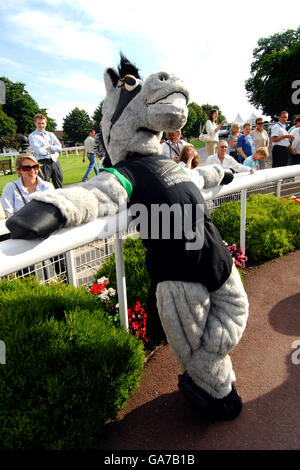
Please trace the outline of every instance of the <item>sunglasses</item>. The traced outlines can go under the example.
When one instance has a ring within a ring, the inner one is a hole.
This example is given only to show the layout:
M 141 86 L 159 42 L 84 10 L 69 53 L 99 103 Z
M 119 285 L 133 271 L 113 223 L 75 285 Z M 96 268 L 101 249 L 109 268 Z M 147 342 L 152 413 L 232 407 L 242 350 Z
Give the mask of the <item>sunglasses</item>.
M 263 125 L 265 123 L 261 122 L 257 122 L 257 125 Z
M 32 166 L 28 165 L 21 165 L 21 170 L 24 171 L 30 171 L 31 169 L 35 170 L 39 170 L 39 166 L 40 165 L 36 164 Z

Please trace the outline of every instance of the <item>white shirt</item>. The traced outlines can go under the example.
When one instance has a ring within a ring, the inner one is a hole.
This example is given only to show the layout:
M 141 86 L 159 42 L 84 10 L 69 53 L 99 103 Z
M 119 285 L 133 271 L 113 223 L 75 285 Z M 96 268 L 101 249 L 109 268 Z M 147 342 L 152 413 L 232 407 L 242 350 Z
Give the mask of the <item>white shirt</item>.
M 29 193 L 27 189 L 23 186 L 22 177 L 18 177 L 20 178 L 16 181 L 7 183 L 3 189 L 1 199 L 1 201 L 6 217 L 9 217 L 19 210 L 25 205 L 24 200 L 28 203 L 29 201 Z M 55 190 L 51 182 L 47 182 L 38 177 L 37 176 L 38 183 L 36 189 L 38 191 Z M 16 187 L 17 185 L 21 193 L 21 195 Z
M 179 157 L 181 151 L 184 146 L 188 144 L 186 141 L 182 140 L 181 139 L 179 143 L 172 143 L 171 141 L 167 140 L 167 141 L 162 143 L 161 146 L 161 151 L 162 155 L 164 155 L 172 159 L 174 157 Z
M 37 129 L 28 135 L 29 144 L 33 151 L 36 160 L 47 159 L 51 159 L 56 162 L 58 160 L 59 154 L 58 152 L 61 151 L 62 146 L 57 138 L 54 133 L 46 131 L 41 132 Z M 50 150 L 47 150 L 43 147 L 50 146 Z
M 86 152 L 89 153 L 94 153 L 94 138 L 90 136 L 89 136 L 85 139 L 84 143 L 84 147 Z
M 294 139 L 292 143 L 292 147 L 296 150 L 297 154 L 300 154 L 300 127 L 298 127 L 291 131 L 291 135 L 294 136 Z
M 209 156 L 206 161 L 206 165 L 215 164 L 221 165 L 223 169 L 232 169 L 236 171 L 237 172 L 248 172 L 248 174 L 251 170 L 251 168 L 247 166 L 245 166 L 237 162 L 234 158 L 227 154 L 225 154 L 222 164 L 218 156 L 218 154 L 214 154 L 214 155 Z
M 256 129 L 252 131 L 251 130 L 250 134 L 253 138 L 255 143 L 255 150 L 256 150 L 260 147 L 268 147 L 269 141 L 269 137 L 267 132 L 263 129 L 261 132 Z
M 211 137 L 212 141 L 217 142 L 219 141 L 219 131 L 215 132 L 215 130 L 218 126 L 214 121 L 214 124 L 211 120 L 207 120 L 205 124 L 206 130 L 208 135 Z
M 279 122 L 273 126 L 271 130 L 271 137 L 281 137 L 279 136 L 287 135 L 288 133 L 285 126 L 281 123 Z M 290 143 L 290 140 L 286 138 L 276 142 L 272 142 L 273 146 L 275 145 L 279 145 L 285 147 L 289 147 Z

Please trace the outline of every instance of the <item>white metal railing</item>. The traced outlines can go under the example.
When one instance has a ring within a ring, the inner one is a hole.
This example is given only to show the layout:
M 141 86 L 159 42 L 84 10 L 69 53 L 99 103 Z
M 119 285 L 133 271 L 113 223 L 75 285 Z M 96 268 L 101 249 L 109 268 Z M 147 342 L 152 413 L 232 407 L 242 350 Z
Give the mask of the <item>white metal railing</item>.
M 68 158 L 69 151 L 70 152 L 75 151 L 76 155 L 79 155 L 79 151 L 80 152 L 84 150 L 84 146 L 75 146 L 73 147 L 62 147 L 61 151 L 58 153 L 62 156 L 64 152 Z M 0 161 L 2 157 L 5 158 L 10 157 L 12 164 L 13 165 L 14 165 L 15 157 L 17 157 L 18 156 L 20 152 L 16 150 L 14 151 L 12 151 L 4 153 L 0 153 Z M 31 151 L 31 149 L 29 146 L 28 150 Z
M 68 158 L 68 153 L 72 151 L 76 151 L 75 152 L 77 156 L 79 153 L 78 151 L 80 151 L 80 152 L 84 150 L 84 146 L 76 146 L 72 147 L 63 147 L 59 153 L 60 153 L 62 156 L 64 151 L 66 155 Z
M 104 218 L 99 218 L 89 223 L 76 227 L 61 229 L 45 239 L 30 240 L 12 239 L 0 243 L 0 277 L 6 275 L 64 252 L 66 256 L 68 276 L 73 284 L 77 285 L 76 277 L 74 273 L 74 262 L 72 250 L 95 240 L 104 239 L 115 236 L 115 250 L 120 319 L 122 325 L 128 328 L 127 308 L 126 285 L 123 255 L 123 235 L 126 231 L 130 222 L 127 210 L 116 215 Z M 228 185 L 202 191 L 205 200 L 209 201 L 232 193 L 241 192 L 241 221 L 240 246 L 245 249 L 246 201 L 247 190 L 271 182 L 277 182 L 277 195 L 280 196 L 280 188 L 283 179 L 300 175 L 300 165 L 291 166 L 259 171 L 252 175 L 237 174 L 232 182 Z M 6 231 L 4 221 L 0 221 L 0 234 Z

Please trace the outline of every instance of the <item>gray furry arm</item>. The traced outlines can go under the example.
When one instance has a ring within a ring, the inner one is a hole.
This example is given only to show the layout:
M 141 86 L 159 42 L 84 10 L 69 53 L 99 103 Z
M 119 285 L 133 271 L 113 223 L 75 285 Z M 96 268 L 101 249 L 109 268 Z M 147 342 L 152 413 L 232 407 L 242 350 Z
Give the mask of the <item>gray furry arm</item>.
M 224 176 L 224 171 L 222 167 L 220 165 L 216 164 L 211 164 L 213 165 L 209 165 L 195 168 L 195 170 L 198 174 L 200 178 L 199 179 L 199 180 L 203 181 L 203 185 L 200 189 L 212 188 L 218 186 L 221 182 Z
M 121 210 L 127 207 L 128 196 L 126 191 L 117 178 L 113 174 L 106 172 L 102 172 L 93 178 L 87 183 L 77 185 L 70 188 L 59 189 L 55 191 L 36 192 L 31 195 L 29 199 L 35 199 L 44 202 L 52 204 L 58 208 L 67 221 L 65 226 L 74 226 L 89 222 L 100 216 L 102 217 L 115 214 Z

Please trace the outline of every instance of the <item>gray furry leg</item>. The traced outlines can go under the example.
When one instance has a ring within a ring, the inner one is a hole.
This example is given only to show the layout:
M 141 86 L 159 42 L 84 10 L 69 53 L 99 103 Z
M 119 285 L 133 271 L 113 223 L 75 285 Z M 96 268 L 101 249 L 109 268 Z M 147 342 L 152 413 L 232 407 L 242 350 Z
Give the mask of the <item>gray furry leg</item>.
M 209 294 L 205 286 L 197 283 L 190 283 L 178 281 L 165 281 L 158 284 L 156 292 L 158 312 L 171 349 L 175 357 L 180 364 L 185 371 L 194 353 L 200 346 L 210 306 Z
M 209 293 L 205 287 L 198 283 L 190 283 L 178 281 L 164 281 L 157 286 L 157 305 L 162 324 L 171 348 L 175 357 L 181 365 L 183 371 L 187 371 L 195 384 L 216 399 L 225 398 L 231 391 L 235 376 L 228 353 L 238 342 L 246 325 L 248 313 L 248 301 L 238 273 L 234 267 L 231 275 L 221 288 L 216 291 Z
M 203 345 L 206 351 L 217 354 L 224 355 L 231 351 L 238 343 L 245 329 L 248 317 L 249 306 L 247 297 L 239 274 L 234 264 L 233 265 L 231 275 L 223 285 L 217 290 L 210 293 L 211 307 L 203 337 Z

